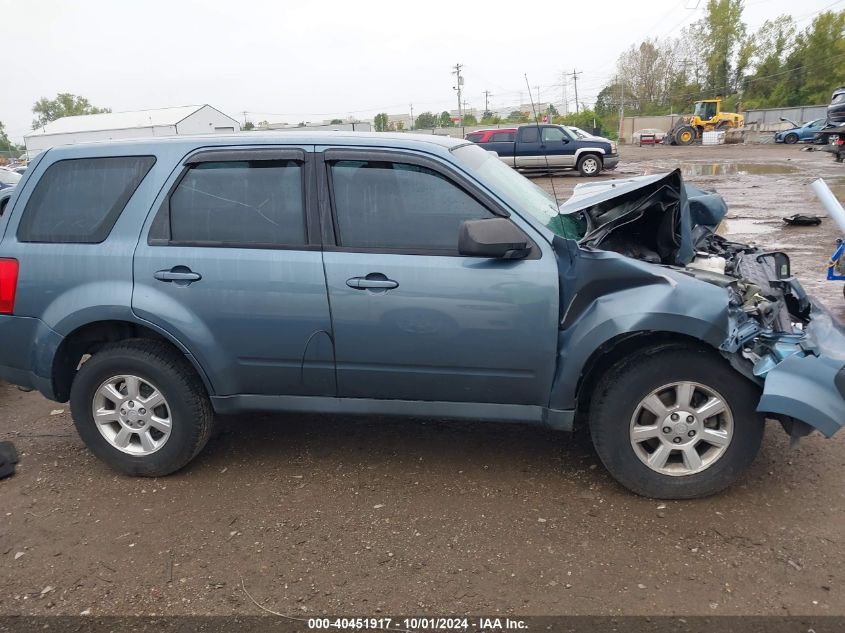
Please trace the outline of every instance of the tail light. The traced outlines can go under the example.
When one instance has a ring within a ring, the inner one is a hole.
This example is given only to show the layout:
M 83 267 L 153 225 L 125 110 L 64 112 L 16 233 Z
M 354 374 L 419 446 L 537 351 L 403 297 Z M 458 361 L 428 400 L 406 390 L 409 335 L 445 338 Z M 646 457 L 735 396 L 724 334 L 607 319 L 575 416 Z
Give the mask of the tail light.
M 0 258 L 0 314 L 12 314 L 14 310 L 15 299 L 17 286 L 19 265 L 17 259 L 10 259 Z

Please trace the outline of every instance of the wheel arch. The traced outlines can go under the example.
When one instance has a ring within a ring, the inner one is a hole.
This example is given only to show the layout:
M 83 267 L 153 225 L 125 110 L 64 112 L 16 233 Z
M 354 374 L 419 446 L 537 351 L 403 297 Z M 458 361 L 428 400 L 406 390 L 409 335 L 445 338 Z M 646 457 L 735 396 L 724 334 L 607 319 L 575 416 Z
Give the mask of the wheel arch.
M 162 342 L 186 357 L 202 381 L 209 395 L 214 395 L 213 387 L 206 373 L 192 353 L 168 333 L 158 329 L 154 326 L 126 320 L 97 320 L 78 326 L 62 339 L 53 356 L 50 376 L 56 401 L 65 402 L 69 399 L 71 386 L 84 355 L 94 354 L 106 344 L 132 339 L 147 339 Z
M 576 426 L 583 427 L 588 407 L 595 388 L 603 376 L 621 361 L 647 351 L 655 351 L 668 347 L 682 347 L 706 352 L 723 360 L 726 364 L 726 369 L 731 369 L 730 365 L 718 349 L 707 342 L 694 336 L 674 331 L 650 331 L 637 331 L 620 334 L 606 341 L 592 352 L 585 363 L 575 388 L 576 406 Z M 736 373 L 748 380 L 742 373 Z
M 576 164 L 580 161 L 582 157 L 586 156 L 591 154 L 597 157 L 602 165 L 603 165 L 605 153 L 603 149 L 599 147 L 586 147 L 584 148 L 579 148 L 575 153 L 575 160 Z

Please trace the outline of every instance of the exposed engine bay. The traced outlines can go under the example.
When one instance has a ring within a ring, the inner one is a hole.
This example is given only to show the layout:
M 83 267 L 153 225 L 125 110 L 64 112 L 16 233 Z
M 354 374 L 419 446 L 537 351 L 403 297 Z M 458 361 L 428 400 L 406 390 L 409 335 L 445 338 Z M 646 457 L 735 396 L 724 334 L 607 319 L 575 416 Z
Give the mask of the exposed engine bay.
M 730 241 L 716 231 L 728 210 L 721 196 L 684 183 L 679 169 L 668 174 L 578 185 L 571 199 L 560 207 L 563 230 L 568 238 L 577 240 L 578 246 L 587 251 L 609 251 L 723 288 L 727 296 L 726 306 L 710 317 L 715 322 L 728 323 L 727 334 L 719 349 L 736 369 L 765 388 L 759 411 L 774 411 L 794 437 L 808 433 L 811 428 L 796 421 L 799 407 L 782 407 L 785 397 L 771 392 L 767 375 L 780 365 L 798 368 L 800 359 L 806 359 L 800 371 L 815 370 L 827 365 L 815 378 L 845 388 L 845 339 L 841 326 L 826 310 L 811 299 L 792 275 L 788 254 Z M 831 433 L 845 423 L 832 413 Z M 789 376 L 781 376 L 771 382 L 782 386 Z M 779 406 L 766 407 L 767 398 Z M 819 341 L 824 338 L 823 354 Z M 790 364 L 783 362 L 794 357 Z

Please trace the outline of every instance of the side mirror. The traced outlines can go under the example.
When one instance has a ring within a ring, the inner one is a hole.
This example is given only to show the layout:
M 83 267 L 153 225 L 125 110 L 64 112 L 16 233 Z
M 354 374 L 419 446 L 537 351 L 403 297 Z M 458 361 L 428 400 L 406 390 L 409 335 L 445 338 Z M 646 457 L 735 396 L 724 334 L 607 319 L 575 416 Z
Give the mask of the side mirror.
M 531 250 L 531 246 L 528 239 L 522 231 L 506 218 L 497 217 L 479 220 L 467 220 L 460 225 L 458 245 L 460 254 L 468 256 L 509 259 L 520 259 L 528 256 Z

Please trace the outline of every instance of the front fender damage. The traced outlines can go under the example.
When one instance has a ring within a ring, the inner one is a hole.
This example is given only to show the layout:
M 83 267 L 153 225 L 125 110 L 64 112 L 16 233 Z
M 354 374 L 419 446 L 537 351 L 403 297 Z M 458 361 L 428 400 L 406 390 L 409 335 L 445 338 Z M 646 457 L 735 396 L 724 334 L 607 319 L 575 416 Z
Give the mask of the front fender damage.
M 764 380 L 763 394 L 757 408 L 759 412 L 784 416 L 788 431 L 793 420 L 802 422 L 830 437 L 840 429 L 845 421 L 845 332 L 842 327 L 823 306 L 813 301 L 811 319 L 802 335 L 781 338 L 772 342 L 770 354 L 759 359 L 754 369 Z
M 720 196 L 685 185 L 677 171 L 667 175 L 634 178 L 609 185 L 576 187 L 574 198 L 561 208 L 569 240 L 558 240 L 555 244 L 561 266 L 561 363 L 552 404 L 567 405 L 561 394 L 572 379 L 567 368 L 579 367 L 579 340 L 610 337 L 634 331 L 671 332 L 687 335 L 717 348 L 734 369 L 760 386 L 762 394 L 756 411 L 780 421 L 794 440 L 816 429 L 829 438 L 845 424 L 845 328 L 822 306 L 806 294 L 791 272 L 788 255 L 729 241 L 715 230 L 727 210 Z

